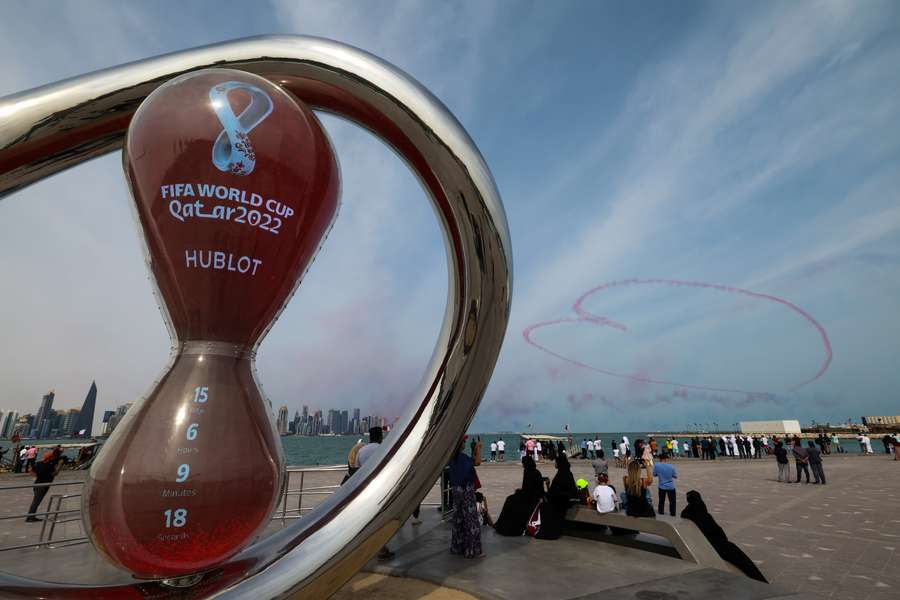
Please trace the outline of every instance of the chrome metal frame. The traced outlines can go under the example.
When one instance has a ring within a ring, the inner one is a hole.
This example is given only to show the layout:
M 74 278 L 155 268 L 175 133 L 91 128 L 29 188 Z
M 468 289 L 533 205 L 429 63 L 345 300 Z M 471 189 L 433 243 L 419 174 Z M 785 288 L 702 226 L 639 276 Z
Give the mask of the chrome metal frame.
M 153 58 L 78 77 L 0 99 L 0 197 L 87 160 L 120 149 L 130 118 L 142 100 L 158 86 L 181 73 L 214 66 L 245 70 L 269 78 L 316 109 L 336 114 L 371 130 L 401 156 L 420 179 L 431 200 L 443 230 L 449 266 L 448 304 L 437 344 L 422 381 L 418 399 L 400 419 L 378 453 L 340 489 L 302 519 L 246 549 L 209 574 L 195 587 L 178 590 L 179 598 L 326 598 L 364 565 L 391 536 L 427 492 L 471 421 L 495 366 L 508 321 L 512 289 L 511 245 L 503 207 L 489 169 L 467 133 L 440 101 L 404 72 L 364 51 L 329 40 L 297 36 L 266 36 L 218 44 Z M 105 598 L 125 593 L 165 591 L 158 582 L 139 582 L 123 587 L 82 586 L 48 583 L 0 573 L 2 597 Z

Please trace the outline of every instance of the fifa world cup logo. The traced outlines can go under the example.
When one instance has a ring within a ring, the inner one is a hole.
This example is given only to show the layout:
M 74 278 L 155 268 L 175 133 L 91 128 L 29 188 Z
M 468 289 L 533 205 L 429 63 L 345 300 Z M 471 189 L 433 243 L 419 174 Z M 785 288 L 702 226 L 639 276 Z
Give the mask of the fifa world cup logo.
M 223 171 L 238 175 L 249 175 L 255 167 L 256 157 L 249 135 L 252 130 L 271 114 L 273 106 L 271 98 L 257 86 L 235 81 L 229 81 L 214 86 L 210 89 L 209 98 L 213 109 L 223 128 L 213 144 L 212 159 L 216 167 Z M 227 96 L 233 90 L 241 90 L 247 93 L 250 99 L 249 103 L 239 115 L 235 115 Z

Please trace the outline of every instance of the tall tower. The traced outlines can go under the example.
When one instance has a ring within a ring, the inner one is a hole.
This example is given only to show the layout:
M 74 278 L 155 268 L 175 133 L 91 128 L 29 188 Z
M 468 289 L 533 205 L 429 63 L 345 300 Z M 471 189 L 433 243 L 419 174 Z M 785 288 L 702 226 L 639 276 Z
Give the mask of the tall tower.
M 280 435 L 285 435 L 288 430 L 288 410 L 287 406 L 280 406 L 277 419 L 277 428 Z
M 84 401 L 79 415 L 72 433 L 77 437 L 92 437 L 92 430 L 97 392 L 96 382 L 92 380 L 92 384 Z
M 55 395 L 54 390 L 50 390 L 42 399 L 41 405 L 35 419 L 33 430 L 35 436 L 40 436 L 43 427 L 44 421 L 48 419 L 51 415 L 52 406 Z

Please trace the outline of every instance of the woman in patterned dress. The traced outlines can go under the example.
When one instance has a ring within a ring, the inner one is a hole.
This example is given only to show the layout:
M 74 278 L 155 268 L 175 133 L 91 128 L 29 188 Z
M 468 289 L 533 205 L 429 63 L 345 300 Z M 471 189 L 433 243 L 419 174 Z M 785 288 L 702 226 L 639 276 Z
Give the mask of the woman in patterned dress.
M 459 445 L 456 453 L 449 463 L 449 477 L 454 509 L 451 534 L 451 553 L 461 555 L 467 558 L 478 558 L 482 556 L 481 529 L 475 492 L 477 479 L 473 460 L 464 453 L 464 442 Z

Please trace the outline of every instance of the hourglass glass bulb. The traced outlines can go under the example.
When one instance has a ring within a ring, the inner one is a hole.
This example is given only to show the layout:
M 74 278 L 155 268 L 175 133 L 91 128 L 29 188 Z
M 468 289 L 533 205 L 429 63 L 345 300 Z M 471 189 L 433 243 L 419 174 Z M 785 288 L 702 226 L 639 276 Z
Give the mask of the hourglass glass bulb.
M 123 417 L 91 468 L 82 499 L 86 528 L 91 541 L 112 562 L 143 578 L 175 577 L 210 569 L 248 544 L 266 524 L 282 487 L 283 457 L 269 408 L 254 378 L 254 350 L 291 295 L 319 247 L 337 212 L 339 179 L 336 161 L 324 130 L 312 111 L 266 79 L 240 71 L 215 69 L 186 74 L 157 88 L 137 110 L 128 130 L 123 158 L 148 262 L 173 339 L 173 356 L 158 384 Z

